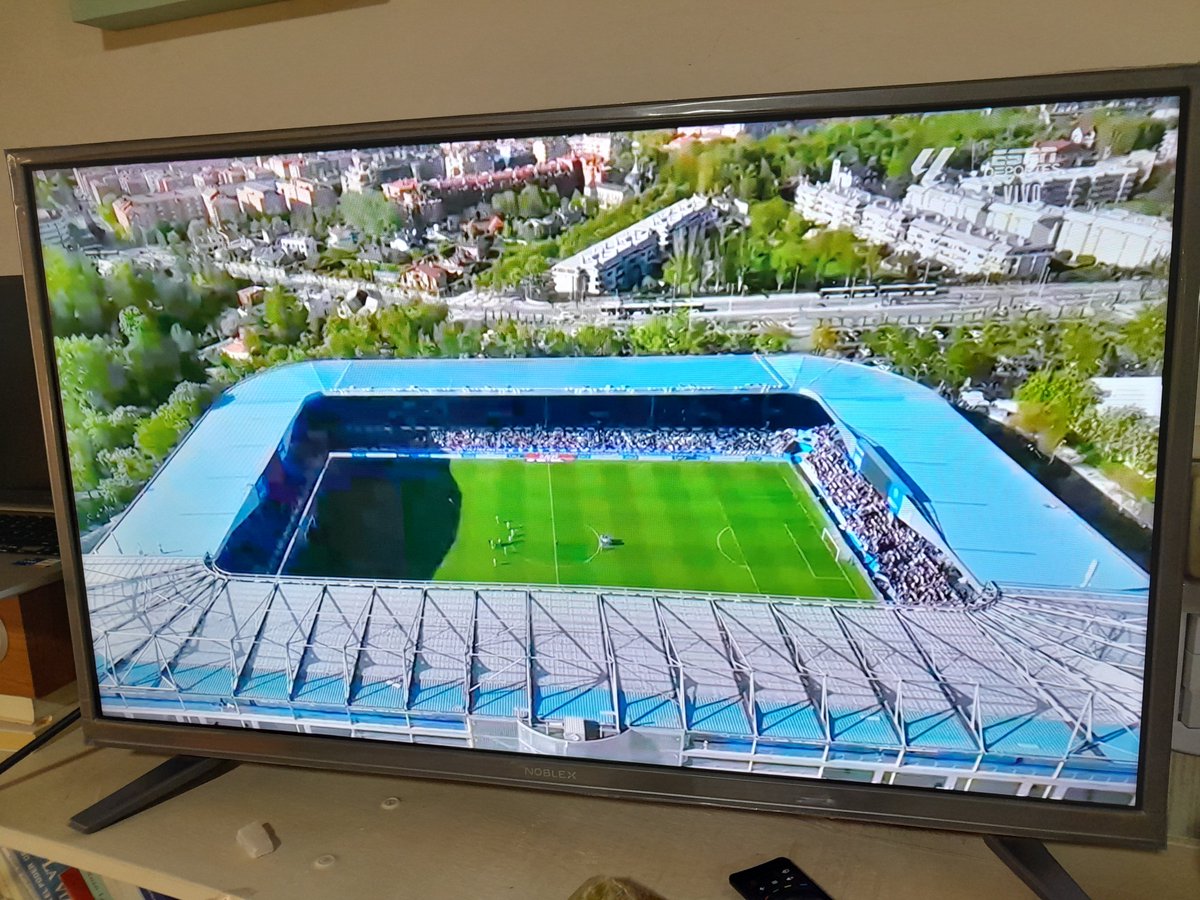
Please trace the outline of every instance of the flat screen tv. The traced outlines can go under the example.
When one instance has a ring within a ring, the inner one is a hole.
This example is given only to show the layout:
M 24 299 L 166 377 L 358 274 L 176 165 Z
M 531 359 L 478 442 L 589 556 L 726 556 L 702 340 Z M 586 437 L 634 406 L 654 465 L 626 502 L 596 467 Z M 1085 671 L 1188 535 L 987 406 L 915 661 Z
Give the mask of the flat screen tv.
M 1200 186 L 1195 69 L 1157 69 L 896 88 L 630 105 L 16 151 L 11 155 L 89 737 L 101 744 L 1024 835 L 1151 844 L 1163 840 L 1195 385 Z

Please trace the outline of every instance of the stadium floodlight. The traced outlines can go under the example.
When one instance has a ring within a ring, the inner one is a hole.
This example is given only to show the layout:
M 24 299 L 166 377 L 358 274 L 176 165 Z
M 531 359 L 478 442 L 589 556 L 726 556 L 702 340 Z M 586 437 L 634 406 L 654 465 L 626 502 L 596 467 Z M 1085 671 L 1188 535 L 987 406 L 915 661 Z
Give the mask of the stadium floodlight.
M 1188 499 L 1200 268 L 1200 73 L 1189 67 L 648 104 L 13 151 L 8 155 L 18 206 L 88 738 L 102 744 L 950 828 L 1008 836 L 1162 844 L 1185 550 Z

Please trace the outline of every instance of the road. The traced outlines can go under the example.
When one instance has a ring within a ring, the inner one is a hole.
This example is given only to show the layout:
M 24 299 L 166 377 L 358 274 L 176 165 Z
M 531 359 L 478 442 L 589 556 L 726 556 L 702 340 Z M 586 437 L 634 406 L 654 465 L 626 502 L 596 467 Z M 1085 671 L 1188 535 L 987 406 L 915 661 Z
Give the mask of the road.
M 706 309 L 693 315 L 725 322 L 776 322 L 802 334 L 822 319 L 837 324 L 852 324 L 858 321 L 968 321 L 993 315 L 1038 308 L 1052 313 L 1088 307 L 1109 307 L 1143 303 L 1165 297 L 1161 285 L 1132 281 L 1091 283 L 1011 284 L 953 287 L 933 298 L 910 298 L 886 306 L 874 298 L 851 300 L 823 300 L 815 291 L 702 297 Z M 612 297 L 589 298 L 577 303 L 552 304 L 515 297 L 482 296 L 469 294 L 446 298 L 456 318 L 477 320 L 496 317 L 514 317 L 539 321 L 567 323 L 616 321 L 616 317 L 601 309 L 602 304 L 612 302 Z
M 705 308 L 695 316 L 730 323 L 776 323 L 803 337 L 821 320 L 849 327 L 887 322 L 924 323 L 970 322 L 1031 309 L 1044 309 L 1052 314 L 1085 308 L 1134 305 L 1166 297 L 1162 282 L 1127 280 L 1090 283 L 1013 283 L 990 285 L 954 286 L 932 298 L 909 298 L 885 306 L 875 298 L 823 300 L 817 292 L 807 291 L 701 297 Z M 617 299 L 611 296 L 589 297 L 581 301 L 552 303 L 527 299 L 518 295 L 471 291 L 439 298 L 449 306 L 452 319 L 479 322 L 510 318 L 568 326 L 586 323 L 611 323 L 619 319 L 601 308 Z M 421 296 L 407 289 L 305 272 L 295 273 L 243 263 L 228 263 L 223 266 L 229 273 L 263 282 L 277 282 L 299 292 L 325 289 L 340 296 L 360 289 L 380 295 L 386 302 L 403 302 Z

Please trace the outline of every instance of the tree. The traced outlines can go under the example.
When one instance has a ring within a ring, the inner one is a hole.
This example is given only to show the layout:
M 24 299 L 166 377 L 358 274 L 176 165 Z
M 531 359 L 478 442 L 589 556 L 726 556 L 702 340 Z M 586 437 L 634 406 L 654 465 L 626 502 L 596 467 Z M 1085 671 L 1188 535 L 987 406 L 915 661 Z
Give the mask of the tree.
M 977 383 L 986 380 L 994 370 L 996 359 L 979 341 L 959 329 L 944 352 L 942 370 L 944 383 L 956 390 L 960 389 L 971 383 Z
M 167 399 L 137 426 L 135 433 L 135 445 L 157 461 L 163 459 L 211 402 L 213 396 L 211 390 L 202 385 L 190 382 L 183 382 L 176 386 Z
M 516 287 L 527 281 L 545 276 L 549 271 L 551 262 L 557 255 L 557 244 L 553 241 L 536 241 L 524 244 L 507 243 L 499 258 L 494 261 L 490 267 L 477 275 L 475 280 L 476 286 L 498 289 L 503 289 Z
M 1161 140 L 1166 128 L 1164 123 L 1146 116 L 1129 114 L 1117 111 L 1108 111 L 1095 122 L 1097 147 L 1108 154 L 1116 156 L 1126 155 L 1134 150 L 1155 148 Z
M 162 402 L 182 379 L 182 356 L 180 348 L 168 335 L 164 335 L 145 313 L 132 307 L 121 310 L 119 321 L 120 332 L 125 337 L 124 362 L 129 378 L 129 400 L 140 405 L 151 405 Z
M 64 404 L 71 406 L 103 410 L 112 407 L 124 391 L 126 384 L 125 370 L 115 355 L 109 341 L 97 336 L 89 337 L 77 335 L 66 337 L 56 337 L 54 343 L 60 386 L 64 395 Z
M 515 192 L 511 190 L 505 190 L 492 195 L 489 201 L 495 213 L 507 220 L 516 217 L 518 213 L 517 197 Z
M 810 337 L 813 352 L 817 354 L 827 354 L 837 350 L 841 343 L 839 331 L 830 324 L 822 322 L 814 326 Z
M 1160 374 L 1163 366 L 1166 341 L 1166 304 L 1155 304 L 1141 309 L 1129 321 L 1122 325 L 1118 336 L 1119 352 L 1132 366 L 1152 374 Z
M 1149 418 L 1137 409 L 1126 408 L 1107 411 L 1091 411 L 1082 419 L 1079 429 L 1083 438 L 1105 459 L 1127 466 L 1145 477 L 1152 478 L 1156 476 L 1158 454 L 1159 426 L 1156 420 Z
M 548 205 L 544 199 L 542 190 L 535 184 L 527 183 L 517 195 L 517 213 L 524 218 L 539 218 L 546 215 L 549 210 Z
M 355 230 L 370 238 L 380 238 L 395 230 L 402 221 L 399 210 L 379 191 L 347 191 L 341 195 L 338 204 L 338 210 L 345 223 Z
M 285 345 L 294 343 L 305 330 L 308 322 L 308 312 L 296 296 L 279 285 L 274 285 L 264 293 L 262 317 L 267 336 L 272 343 Z
M 1044 450 L 1050 452 L 1060 444 L 1068 433 L 1079 428 L 1085 417 L 1097 403 L 1096 390 L 1087 379 L 1076 369 L 1044 370 L 1034 372 L 1014 394 L 1018 404 L 1018 420 L 1022 428 L 1037 435 Z
M 699 260 L 695 254 L 686 252 L 672 256 L 664 266 L 663 275 L 664 281 L 677 291 L 693 291 L 700 281 L 701 269 Z
M 775 325 L 753 335 L 752 342 L 752 349 L 758 353 L 777 353 L 786 350 L 791 340 L 791 335 L 785 327 Z
M 1059 345 L 1059 354 L 1062 362 L 1089 377 L 1105 374 L 1115 353 L 1115 349 L 1104 329 L 1089 321 L 1078 321 L 1067 324 L 1060 332 Z
M 757 237 L 774 236 L 781 228 L 783 224 L 793 212 L 792 207 L 783 198 L 776 196 L 768 200 L 750 203 L 748 217 L 750 234 Z
M 104 282 L 90 260 L 81 253 L 68 252 L 52 246 L 46 246 L 43 251 L 44 271 L 54 331 L 59 336 L 78 334 L 93 335 L 107 332 L 113 322 L 114 311 L 107 298 Z
M 326 319 L 323 336 L 324 348 L 328 355 L 335 358 L 371 358 L 380 356 L 381 342 L 372 316 L 354 315 L 347 317 L 331 317 Z
M 603 325 L 587 324 L 579 327 L 574 334 L 577 355 L 593 357 L 621 355 L 623 348 L 623 343 L 615 329 L 611 326 Z

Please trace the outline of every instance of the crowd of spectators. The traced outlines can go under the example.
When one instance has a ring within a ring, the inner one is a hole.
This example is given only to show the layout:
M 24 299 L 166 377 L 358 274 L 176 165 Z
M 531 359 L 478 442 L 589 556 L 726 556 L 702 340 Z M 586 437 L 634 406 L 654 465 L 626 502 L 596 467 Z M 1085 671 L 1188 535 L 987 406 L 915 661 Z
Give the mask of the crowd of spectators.
M 420 449 L 483 453 L 616 453 L 661 454 L 695 453 L 722 456 L 779 456 L 794 448 L 797 433 L 791 429 L 745 428 L 643 428 L 507 426 L 494 428 L 472 427 L 461 428 L 407 427 L 390 429 L 387 436 L 389 445 Z
M 888 596 L 898 603 L 909 606 L 976 606 L 982 599 L 964 580 L 961 573 L 933 544 L 891 513 L 883 496 L 860 474 L 852 468 L 840 436 L 834 426 L 821 426 L 811 431 L 812 449 L 806 457 L 828 501 L 837 506 L 845 521 L 845 528 L 873 560 L 872 574 Z

